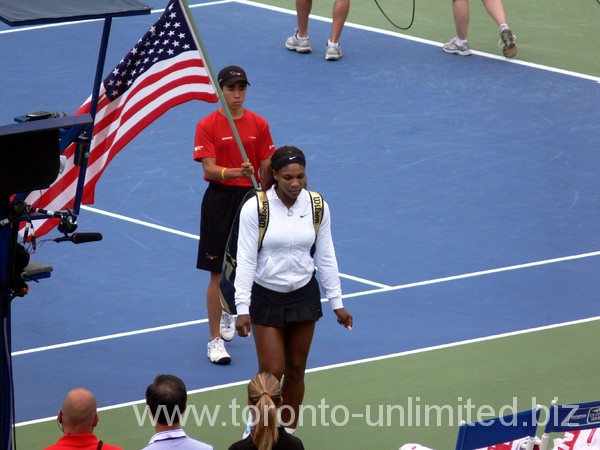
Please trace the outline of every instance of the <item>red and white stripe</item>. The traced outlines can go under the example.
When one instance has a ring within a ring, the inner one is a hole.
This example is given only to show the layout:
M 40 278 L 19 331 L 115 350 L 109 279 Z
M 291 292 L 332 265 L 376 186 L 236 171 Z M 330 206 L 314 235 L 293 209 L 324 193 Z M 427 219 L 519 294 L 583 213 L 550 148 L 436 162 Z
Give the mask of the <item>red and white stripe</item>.
M 95 186 L 106 167 L 116 154 L 147 126 L 169 109 L 190 100 L 200 100 L 208 102 L 218 102 L 218 96 L 201 54 L 196 50 L 182 53 L 178 56 L 155 64 L 144 74 L 138 77 L 133 86 L 122 95 L 111 102 L 107 96 L 104 84 L 101 85 L 97 111 L 94 122 L 94 129 L 83 191 L 82 204 L 93 204 Z M 80 168 L 74 164 L 75 144 L 71 144 L 62 154 L 68 158 L 65 168 L 54 183 L 46 190 L 31 192 L 25 202 L 35 207 L 54 211 L 73 208 Z M 35 222 L 35 233 L 38 237 L 52 230 L 59 222 L 55 219 L 46 219 Z M 91 96 L 78 110 L 77 114 L 87 113 L 90 109 Z

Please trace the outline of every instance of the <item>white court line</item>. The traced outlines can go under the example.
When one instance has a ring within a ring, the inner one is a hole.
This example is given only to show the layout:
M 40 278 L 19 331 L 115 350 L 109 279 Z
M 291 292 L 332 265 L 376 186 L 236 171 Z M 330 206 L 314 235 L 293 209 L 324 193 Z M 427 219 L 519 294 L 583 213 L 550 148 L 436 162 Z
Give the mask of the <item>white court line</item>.
M 600 316 L 560 323 L 493 335 L 427 347 L 390 354 L 373 357 L 307 369 L 307 373 L 319 372 L 344 367 L 385 360 L 450 348 L 457 347 L 516 336 L 587 323 L 600 320 Z M 223 389 L 238 386 L 245 385 L 251 380 L 244 380 L 188 391 L 189 395 Z M 145 403 L 144 399 L 98 408 L 98 411 L 104 411 L 132 406 Z M 18 427 L 56 420 L 55 416 L 18 423 L 14 426 Z
M 103 17 L 96 19 L 92 19 L 73 21 L 63 22 L 51 24 L 27 26 L 23 26 L 0 31 L 0 34 L 4 34 L 28 31 L 57 27 L 67 26 L 95 22 L 104 21 Z M 209 6 L 234 2 L 234 0 L 218 0 L 216 1 L 192 5 L 189 5 L 190 8 Z M 149 14 L 164 13 L 164 8 L 162 9 L 152 9 Z M 145 17 L 144 13 L 136 16 L 137 17 Z M 126 16 L 122 17 L 115 17 L 118 18 L 122 18 L 133 17 L 131 16 Z
M 511 59 L 501 56 L 473 50 L 472 53 L 492 59 L 503 60 L 508 63 L 521 65 L 560 74 L 576 77 L 593 81 L 600 83 L 600 77 L 529 62 L 516 59 Z M 344 27 L 350 27 L 380 34 L 387 35 L 430 45 L 441 47 L 443 43 L 416 37 L 409 35 L 354 23 L 346 22 Z M 284 8 L 263 4 L 249 0 L 219 0 L 211 2 L 189 5 L 190 8 L 204 7 L 230 3 L 238 3 L 250 6 L 282 13 L 296 15 L 296 11 Z M 35 30 L 45 28 L 57 27 L 90 22 L 101 21 L 105 19 L 92 19 L 86 20 L 43 25 L 17 28 L 0 31 L 0 35 L 10 33 Z M 332 19 L 325 17 L 311 14 L 310 18 L 316 20 L 327 22 L 332 22 Z M 162 13 L 165 9 L 153 9 L 150 14 Z
M 521 65 L 547 71 L 575 77 L 586 79 L 600 83 L 600 77 L 552 67 L 516 59 L 511 59 L 498 55 L 472 50 L 473 55 L 474 54 L 492 59 L 502 60 L 509 63 Z M 442 47 L 443 43 L 396 32 L 358 24 L 346 22 L 344 26 L 400 38 L 438 47 Z M 288 14 L 296 15 L 296 11 L 284 8 L 263 4 L 250 0 L 234 0 L 238 3 L 260 8 Z M 332 23 L 332 19 L 316 15 L 310 14 L 309 18 Z
M 51 345 L 13 352 L 11 353 L 12 357 L 28 354 L 52 350 L 86 344 L 96 342 L 114 339 L 166 330 L 200 324 L 208 322 L 208 319 L 200 319 L 198 320 L 190 321 L 167 325 L 154 327 L 102 336 L 63 343 Z
M 340 277 L 348 279 L 354 281 L 375 286 L 385 289 L 386 288 L 390 288 L 391 286 L 363 278 L 350 275 L 341 273 L 338 273 Z
M 144 226 L 177 235 L 194 239 L 199 240 L 199 236 L 197 235 L 158 225 L 148 222 L 136 219 L 126 216 L 102 210 L 92 207 L 84 205 L 81 205 L 81 209 L 125 221 Z
M 343 295 L 343 298 L 349 298 L 383 292 L 392 291 L 462 279 L 521 269 L 573 260 L 598 256 L 600 255 L 600 251 L 595 251 L 582 254 L 573 255 L 509 266 L 452 276 L 429 280 L 394 286 L 387 285 L 362 278 L 340 273 L 340 277 L 379 287 L 379 289 L 348 294 Z M 196 235 L 184 232 L 121 215 L 82 205 L 81 208 L 89 211 L 141 225 L 178 235 L 196 239 L 200 238 Z
M 392 291 L 433 284 L 492 274 L 521 269 L 550 264 L 591 257 L 600 256 L 600 251 L 596 251 L 587 253 L 567 256 L 521 264 L 480 271 L 464 274 L 417 282 L 368 291 L 363 291 L 359 293 L 353 293 L 342 296 L 346 298 Z
M 405 289 L 481 276 L 521 269 L 591 257 L 600 256 L 600 251 L 568 256 L 516 265 L 452 276 L 400 285 L 394 286 L 387 286 L 377 289 L 347 294 L 342 295 L 343 298 L 351 298 Z M 57 344 L 17 351 L 13 352 L 12 356 L 18 356 L 68 347 L 121 338 L 136 335 L 201 324 L 206 323 L 209 319 L 202 319 L 191 321 L 125 332 Z M 328 301 L 323 298 L 322 302 Z
M 102 210 L 81 204 L 81 209 L 114 218 L 140 225 L 177 235 L 194 239 L 199 241 L 199 236 L 197 235 L 166 227 L 154 224 L 148 222 L 122 215 Z M 382 288 L 387 288 L 391 286 L 384 284 L 361 278 L 340 273 L 340 277 Z

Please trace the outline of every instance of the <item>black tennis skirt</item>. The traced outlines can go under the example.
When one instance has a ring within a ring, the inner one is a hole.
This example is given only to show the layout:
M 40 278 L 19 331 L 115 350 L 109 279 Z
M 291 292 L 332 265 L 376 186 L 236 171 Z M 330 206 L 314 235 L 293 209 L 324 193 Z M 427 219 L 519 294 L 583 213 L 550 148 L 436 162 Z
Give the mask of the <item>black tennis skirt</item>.
M 314 274 L 311 280 L 304 286 L 294 291 L 287 293 L 276 292 L 254 283 L 251 294 L 250 315 L 253 323 L 267 326 L 278 327 L 285 327 L 289 322 L 310 321 L 318 321 L 322 314 L 322 310 L 319 285 Z

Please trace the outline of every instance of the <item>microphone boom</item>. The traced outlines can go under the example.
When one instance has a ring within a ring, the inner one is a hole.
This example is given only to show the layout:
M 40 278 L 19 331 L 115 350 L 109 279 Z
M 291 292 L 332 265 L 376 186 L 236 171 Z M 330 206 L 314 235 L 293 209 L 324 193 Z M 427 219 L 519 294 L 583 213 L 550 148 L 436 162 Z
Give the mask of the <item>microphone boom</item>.
M 84 232 L 82 233 L 74 233 L 69 236 L 66 236 L 59 238 L 54 239 L 54 242 L 63 242 L 68 241 L 77 244 L 99 241 L 102 240 L 103 237 L 101 233 L 93 232 Z

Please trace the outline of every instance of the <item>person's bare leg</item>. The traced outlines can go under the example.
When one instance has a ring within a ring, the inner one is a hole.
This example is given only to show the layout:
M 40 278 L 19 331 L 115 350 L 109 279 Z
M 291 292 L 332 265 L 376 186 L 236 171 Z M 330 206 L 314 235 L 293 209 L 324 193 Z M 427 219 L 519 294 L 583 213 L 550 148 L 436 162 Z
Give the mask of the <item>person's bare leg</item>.
M 458 38 L 462 40 L 468 40 L 468 29 L 470 17 L 469 5 L 468 0 L 453 0 L 453 12 L 456 30 Z
M 312 7 L 312 0 L 296 0 L 297 24 L 297 37 L 308 37 L 308 25 L 309 17 Z
M 220 322 L 222 311 L 222 307 L 220 302 L 219 291 L 220 287 L 221 273 L 214 272 L 210 272 L 210 278 L 206 294 L 207 315 L 208 315 L 209 324 L 210 342 L 220 336 Z
M 506 24 L 506 17 L 504 8 L 502 0 L 483 0 L 483 3 L 487 11 L 491 18 L 495 21 L 498 26 Z
M 256 324 L 252 324 L 252 332 L 254 339 L 258 362 L 258 372 L 267 372 L 273 375 L 280 380 L 284 374 L 285 366 L 285 358 L 284 335 L 283 328 L 279 328 Z
M 332 16 L 333 20 L 331 32 L 329 39 L 330 42 L 335 43 L 339 43 L 345 22 L 348 16 L 350 8 L 350 0 L 335 0 L 334 3 Z
M 315 321 L 304 321 L 290 324 L 285 328 L 285 370 L 283 380 L 282 392 L 283 402 L 287 407 L 281 409 L 281 416 L 282 424 L 289 428 L 295 429 L 298 423 L 300 410 L 300 406 L 303 400 L 305 389 L 304 378 L 308 356 L 315 328 Z
M 515 57 L 517 53 L 516 39 L 510 28 L 506 22 L 506 16 L 502 0 L 483 0 L 484 5 L 488 13 L 499 27 L 503 56 L 510 58 Z

